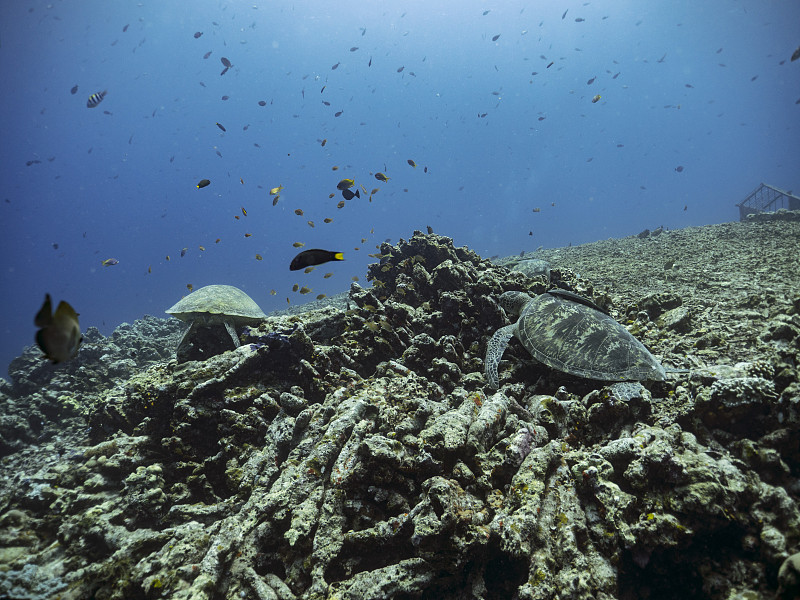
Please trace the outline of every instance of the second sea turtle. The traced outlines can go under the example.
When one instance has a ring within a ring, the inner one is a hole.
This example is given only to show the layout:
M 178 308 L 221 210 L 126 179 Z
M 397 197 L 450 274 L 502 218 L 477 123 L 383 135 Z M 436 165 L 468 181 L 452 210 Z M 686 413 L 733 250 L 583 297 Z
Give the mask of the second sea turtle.
M 496 390 L 499 386 L 498 365 L 511 338 L 515 336 L 536 360 L 554 369 L 580 377 L 605 381 L 664 381 L 666 371 L 650 352 L 625 328 L 588 299 L 566 290 L 554 289 L 534 298 L 523 292 L 512 291 L 503 293 L 498 301 L 508 315 L 520 315 L 517 322 L 499 329 L 489 341 L 485 361 L 485 374 L 490 386 Z
M 227 285 L 209 285 L 196 290 L 164 312 L 190 324 L 178 344 L 176 351 L 179 361 L 203 359 L 222 351 L 239 347 L 240 343 L 236 330 L 241 327 L 258 325 L 266 316 L 253 299 L 240 289 Z M 232 342 L 232 348 L 225 340 Z

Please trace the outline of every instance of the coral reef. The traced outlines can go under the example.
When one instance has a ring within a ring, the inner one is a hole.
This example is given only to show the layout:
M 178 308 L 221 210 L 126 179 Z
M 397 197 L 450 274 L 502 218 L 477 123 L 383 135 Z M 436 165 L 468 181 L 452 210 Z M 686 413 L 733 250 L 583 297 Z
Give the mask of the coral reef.
M 800 222 L 754 220 L 534 253 L 551 264 L 549 282 L 486 260 L 442 236 L 421 234 L 381 248 L 379 262 L 369 267 L 370 288 L 353 284 L 345 300 L 306 312 L 275 315 L 240 331 L 241 347 L 201 361 L 176 362 L 173 349 L 184 325 L 150 317 L 121 327 L 107 340 L 91 330 L 77 360 L 55 369 L 28 351 L 11 365 L 11 383 L 0 386 L 2 478 L 0 485 L 0 596 L 12 598 L 192 599 L 455 598 L 509 599 L 682 597 L 705 598 L 790 597 L 797 589 L 800 542 L 800 384 L 797 370 L 800 336 L 799 268 L 789 240 L 800 237 Z M 542 293 L 552 285 L 586 295 L 624 324 L 674 371 L 666 382 L 605 384 L 564 375 L 537 363 L 513 340 L 501 364 L 501 389 L 489 395 L 482 372 L 486 342 L 507 319 L 495 300 L 506 290 Z

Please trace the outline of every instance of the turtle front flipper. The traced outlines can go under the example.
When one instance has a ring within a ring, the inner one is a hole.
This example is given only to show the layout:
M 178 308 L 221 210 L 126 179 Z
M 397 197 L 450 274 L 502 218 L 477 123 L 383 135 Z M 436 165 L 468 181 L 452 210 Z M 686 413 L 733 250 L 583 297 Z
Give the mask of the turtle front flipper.
M 485 375 L 491 388 L 494 389 L 499 389 L 499 383 L 498 366 L 511 338 L 513 337 L 516 325 L 514 324 L 503 327 L 496 331 L 488 343 L 485 361 Z
M 224 323 L 226 329 L 230 335 L 233 341 L 235 349 L 236 348 L 240 347 L 241 343 L 234 327 L 230 320 L 225 320 Z

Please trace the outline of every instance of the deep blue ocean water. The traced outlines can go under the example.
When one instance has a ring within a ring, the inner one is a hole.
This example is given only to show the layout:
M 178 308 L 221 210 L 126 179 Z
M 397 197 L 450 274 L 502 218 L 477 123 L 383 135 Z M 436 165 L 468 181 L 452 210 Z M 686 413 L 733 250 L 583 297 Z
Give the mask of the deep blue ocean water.
M 737 220 L 736 204 L 761 182 L 800 191 L 800 62 L 788 60 L 800 42 L 800 1 L 436 2 L 257 2 L 52 0 L 3 2 L 0 6 L 2 233 L 0 371 L 34 339 L 33 319 L 47 292 L 74 305 L 84 329 L 97 325 L 104 334 L 147 313 L 159 316 L 192 287 L 221 283 L 242 287 L 266 312 L 348 289 L 353 276 L 364 286 L 369 255 L 387 238 L 394 242 L 428 226 L 485 256 L 627 236 L 660 226 L 674 228 Z M 288 271 L 296 243 L 344 252 L 346 262 L 323 265 L 310 274 Z M 342 177 L 379 192 L 338 205 Z M 87 97 L 107 89 L 109 93 L 97 107 L 86 108 Z M 267 190 L 283 185 L 276 207 Z M 313 289 L 307 296 L 291 291 L 294 283 Z M 389 182 L 376 181 L 375 172 L 385 172 Z M 200 190 L 195 185 L 206 177 L 212 184 Z M 222 56 L 233 64 L 223 76 Z

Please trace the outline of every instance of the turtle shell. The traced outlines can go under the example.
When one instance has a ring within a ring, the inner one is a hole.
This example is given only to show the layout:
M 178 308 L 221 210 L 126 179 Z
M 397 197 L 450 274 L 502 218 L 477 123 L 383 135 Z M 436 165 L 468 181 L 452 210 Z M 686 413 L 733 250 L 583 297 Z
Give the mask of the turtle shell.
M 267 317 L 254 300 L 241 290 L 235 287 L 227 285 L 209 285 L 196 290 L 179 301 L 165 312 L 185 322 L 199 322 L 209 325 L 231 320 L 238 326 L 257 324 Z
M 536 360 L 556 369 L 579 377 L 607 381 L 644 380 L 662 381 L 666 378 L 664 369 L 651 353 L 620 324 L 608 315 L 602 312 L 587 300 L 572 298 L 573 294 L 545 293 L 530 300 L 521 311 L 517 326 L 516 336 Z

